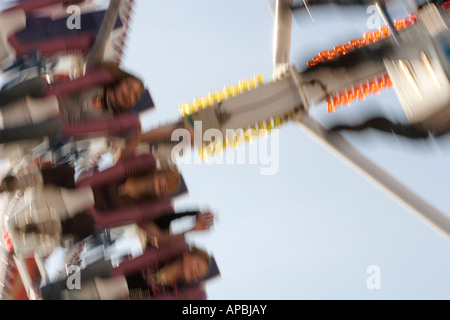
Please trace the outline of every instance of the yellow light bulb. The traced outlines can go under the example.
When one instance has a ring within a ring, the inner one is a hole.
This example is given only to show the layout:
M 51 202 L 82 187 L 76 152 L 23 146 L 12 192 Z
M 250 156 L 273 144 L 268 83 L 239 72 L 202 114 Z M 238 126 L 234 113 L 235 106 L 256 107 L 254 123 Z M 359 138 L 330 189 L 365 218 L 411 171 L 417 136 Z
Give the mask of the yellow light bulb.
M 251 143 L 253 139 L 253 135 L 252 135 L 251 131 L 246 131 L 246 132 L 244 137 L 246 142 L 250 142 Z
M 254 78 L 256 82 L 257 85 L 262 85 L 263 83 L 263 75 L 260 73 L 259 73 L 255 75 Z
M 233 145 L 234 145 L 235 139 L 236 138 L 232 135 L 231 135 L 227 137 L 227 144 L 228 146 Z
M 275 117 L 274 120 L 274 126 L 275 128 L 281 125 L 282 124 L 282 120 L 278 117 Z
M 219 101 L 223 101 L 226 100 L 227 96 L 227 95 L 225 91 L 221 91 L 219 94 Z
M 210 99 L 212 104 L 217 104 L 220 100 L 219 101 L 220 97 L 220 93 L 216 91 L 209 94 L 209 99 Z
M 245 132 L 244 134 L 246 141 L 250 141 L 253 137 L 253 136 L 257 135 L 257 132 L 255 128 L 249 127 Z
M 265 125 L 264 127 L 264 123 L 259 123 L 258 126 L 258 134 L 260 135 L 264 135 L 266 130 Z
M 234 91 L 234 87 L 232 86 L 228 86 L 225 88 L 227 96 L 229 97 L 233 97 L 235 93 Z
M 250 90 L 252 90 L 256 88 L 256 82 L 253 78 L 253 80 L 250 80 L 249 85 Z
M 243 138 L 238 136 L 235 142 L 234 143 L 234 147 L 236 150 L 239 146 L 244 140 Z
M 203 98 L 198 98 L 197 100 L 196 98 L 196 102 L 197 110 L 199 110 L 204 109 L 205 105 L 205 99 Z
M 215 143 L 214 144 L 214 151 L 219 153 L 223 151 L 223 148 L 221 143 L 217 142 Z
M 240 86 L 238 85 L 237 84 L 234 88 L 234 94 L 237 95 L 241 94 L 241 90 L 242 91 Z
M 180 104 L 180 111 L 183 116 L 189 115 L 190 107 L 189 109 L 189 104 L 184 102 Z
M 245 79 L 243 80 L 241 80 L 239 84 L 242 92 L 248 91 L 249 89 L 250 83 L 249 85 L 249 80 Z

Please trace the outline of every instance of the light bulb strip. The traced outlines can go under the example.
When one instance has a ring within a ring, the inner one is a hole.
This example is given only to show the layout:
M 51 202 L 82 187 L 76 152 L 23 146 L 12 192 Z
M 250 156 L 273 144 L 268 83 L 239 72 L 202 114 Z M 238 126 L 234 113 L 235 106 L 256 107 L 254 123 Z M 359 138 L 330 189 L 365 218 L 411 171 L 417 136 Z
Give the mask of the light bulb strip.
M 376 94 L 379 94 L 381 90 L 386 89 L 392 88 L 392 83 L 390 78 L 388 74 L 383 75 L 361 83 L 352 87 L 346 89 L 335 93 L 326 97 L 327 107 L 327 113 L 335 112 L 338 107 L 343 106 L 349 106 L 353 102 L 357 100 L 364 100 L 368 96 Z
M 240 145 L 246 143 L 252 144 L 254 138 L 262 137 L 266 137 L 267 139 L 269 132 L 277 128 L 285 122 L 283 118 L 278 116 L 267 120 L 259 122 L 249 126 L 248 128 L 242 130 L 240 134 L 235 134 L 231 136 L 224 136 L 222 142 L 218 142 L 214 141 L 207 144 L 202 145 L 198 150 L 200 158 L 206 161 L 210 156 L 222 153 L 226 149 L 231 147 L 236 148 Z M 236 133 L 239 130 L 235 130 Z
M 307 63 L 308 66 L 311 67 L 327 61 L 329 61 L 339 56 L 343 56 L 352 51 L 373 43 L 390 36 L 390 32 L 388 27 L 384 25 L 376 31 L 369 31 L 365 33 L 360 39 L 354 39 L 350 40 L 347 44 L 343 45 L 340 44 L 335 46 L 334 48 L 328 51 L 326 50 L 321 52 Z M 407 19 L 399 19 L 394 22 L 394 26 L 397 31 L 405 28 L 417 22 L 417 17 L 415 14 L 411 14 Z
M 219 91 L 210 92 L 208 96 L 199 98 L 195 98 L 192 102 L 186 102 L 180 103 L 179 109 L 182 116 L 187 116 L 203 109 L 208 108 L 230 98 L 241 94 L 251 90 L 255 89 L 259 86 L 263 85 L 263 78 L 262 74 L 257 74 L 251 79 L 244 79 L 240 81 L 237 85 L 227 86 L 224 87 L 223 90 Z

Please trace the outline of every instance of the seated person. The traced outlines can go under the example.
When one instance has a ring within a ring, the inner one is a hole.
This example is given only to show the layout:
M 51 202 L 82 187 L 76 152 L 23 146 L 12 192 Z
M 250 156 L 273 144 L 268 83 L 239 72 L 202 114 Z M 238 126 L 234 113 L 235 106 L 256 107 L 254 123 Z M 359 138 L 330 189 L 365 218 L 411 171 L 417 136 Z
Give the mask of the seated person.
M 4 99 L 2 103 L 0 127 L 0 143 L 6 143 L 27 140 L 40 140 L 47 136 L 51 142 L 58 141 L 64 136 L 73 136 L 87 133 L 92 127 L 84 128 L 79 125 L 88 121 L 102 119 L 120 114 L 125 113 L 138 102 L 144 91 L 144 86 L 142 81 L 136 77 L 122 70 L 117 64 L 103 60 L 106 45 L 119 12 L 120 1 L 112 0 L 107 14 L 92 48 L 87 57 L 85 67 L 87 76 L 93 74 L 100 77 L 88 86 L 70 91 L 58 90 L 58 85 L 53 84 L 48 88 L 45 98 L 36 100 L 30 98 L 35 95 L 40 96 L 41 87 L 46 86 L 43 79 L 35 80 L 29 86 L 23 85 L 16 89 L 12 88 L 14 94 L 3 92 Z M 126 131 L 130 128 L 121 128 L 120 123 L 122 119 L 118 119 L 113 128 L 104 127 L 98 130 Z M 130 125 L 136 131 L 140 131 L 140 124 L 137 115 Z M 113 134 L 120 134 L 124 132 L 113 132 Z
M 183 290 L 183 285 L 195 285 L 200 280 L 208 274 L 209 269 L 211 262 L 211 258 L 208 253 L 192 246 L 191 248 L 175 258 L 153 266 L 143 266 L 140 270 L 125 274 L 121 274 L 113 271 L 112 266 L 104 266 L 110 272 L 102 272 L 104 275 L 110 273 L 110 277 L 84 277 L 81 270 L 81 290 L 67 290 L 64 285 L 52 284 L 41 289 L 43 300 L 121 300 L 126 299 L 137 300 L 156 299 L 175 292 Z M 63 279 L 62 284 L 67 282 Z
M 93 195 L 95 202 L 95 208 L 101 211 L 107 211 L 112 209 L 119 208 L 145 201 L 165 199 L 178 190 L 180 183 L 180 175 L 175 165 L 157 170 L 153 170 L 141 175 L 133 176 L 117 181 L 112 181 L 107 185 L 92 188 Z

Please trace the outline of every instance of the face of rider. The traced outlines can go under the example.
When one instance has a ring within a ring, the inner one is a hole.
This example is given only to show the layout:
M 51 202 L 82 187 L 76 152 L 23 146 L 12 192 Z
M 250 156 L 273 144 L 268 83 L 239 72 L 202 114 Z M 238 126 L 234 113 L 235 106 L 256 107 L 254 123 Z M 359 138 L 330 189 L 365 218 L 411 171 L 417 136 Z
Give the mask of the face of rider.
M 143 90 L 141 82 L 134 78 L 130 77 L 126 78 L 120 82 L 111 90 L 110 97 L 112 101 L 120 110 L 125 111 L 133 107 L 139 100 L 142 94 Z

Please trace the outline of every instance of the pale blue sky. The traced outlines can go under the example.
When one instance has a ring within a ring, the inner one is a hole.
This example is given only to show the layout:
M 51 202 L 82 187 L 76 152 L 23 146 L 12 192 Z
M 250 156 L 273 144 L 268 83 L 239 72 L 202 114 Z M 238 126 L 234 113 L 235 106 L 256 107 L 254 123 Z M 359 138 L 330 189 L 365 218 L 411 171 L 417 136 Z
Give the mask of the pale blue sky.
M 193 206 L 210 207 L 217 215 L 216 225 L 212 233 L 192 237 L 193 241 L 213 252 L 223 276 L 207 286 L 210 299 L 450 299 L 450 243 L 411 213 L 363 178 L 292 124 L 280 128 L 280 171 L 274 176 L 262 176 L 258 165 L 182 165 L 181 169 L 191 193 L 175 203 L 177 207 Z M 272 3 L 260 0 L 207 0 L 174 1 L 138 0 L 123 65 L 143 77 L 155 100 L 158 109 L 144 118 L 147 128 L 178 118 L 178 104 L 202 96 L 261 72 L 269 82 L 272 71 L 272 38 L 273 22 L 266 5 Z M 413 142 L 390 136 L 367 132 L 360 135 L 347 135 L 365 154 L 447 214 L 450 214 L 450 204 L 448 200 L 450 141 L 446 138 L 436 144 Z M 367 15 L 365 9 L 345 11 L 334 8 L 321 10 L 313 8 L 314 24 L 305 13 L 296 13 L 293 24 L 291 61 L 301 71 L 309 59 L 319 52 L 362 35 L 366 28 Z M 382 114 L 403 120 L 404 116 L 393 91 L 387 92 L 332 115 L 326 115 L 322 104 L 312 114 L 326 124 L 336 121 L 357 121 L 370 114 Z M 379 265 L 381 272 L 381 290 L 368 290 L 366 268 L 371 265 Z

